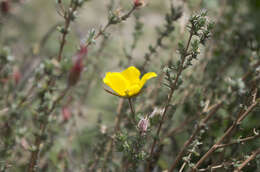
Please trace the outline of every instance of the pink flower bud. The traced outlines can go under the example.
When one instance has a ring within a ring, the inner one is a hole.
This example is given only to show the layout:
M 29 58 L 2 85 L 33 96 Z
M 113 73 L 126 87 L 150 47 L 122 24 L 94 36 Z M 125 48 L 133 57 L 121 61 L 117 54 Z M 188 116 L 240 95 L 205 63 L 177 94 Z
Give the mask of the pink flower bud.
M 69 120 L 71 116 L 71 112 L 69 108 L 67 107 L 63 107 L 62 110 L 62 117 L 64 122 L 68 121 Z
M 145 2 L 144 4 L 144 0 L 134 0 L 134 6 L 137 7 L 144 6 Z
M 144 118 L 143 118 L 139 121 L 138 126 L 138 128 L 141 133 L 141 134 L 145 134 L 145 133 L 147 130 L 149 123 L 149 119 L 150 118 L 146 117 Z
M 84 67 L 83 60 L 83 59 L 87 54 L 87 46 L 82 44 L 80 47 L 80 49 L 77 53 L 73 58 L 74 60 L 72 68 L 70 70 L 68 81 L 69 86 L 74 86 L 78 81 L 80 77 L 82 71 Z

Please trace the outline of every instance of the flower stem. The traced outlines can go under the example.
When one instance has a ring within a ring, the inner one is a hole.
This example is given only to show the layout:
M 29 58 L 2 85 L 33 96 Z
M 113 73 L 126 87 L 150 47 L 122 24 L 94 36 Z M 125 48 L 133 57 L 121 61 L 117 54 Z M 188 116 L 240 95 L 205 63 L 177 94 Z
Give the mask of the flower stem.
M 135 124 L 135 111 L 133 106 L 132 99 L 130 98 L 128 98 L 128 100 L 130 107 L 133 117 L 133 121 Z

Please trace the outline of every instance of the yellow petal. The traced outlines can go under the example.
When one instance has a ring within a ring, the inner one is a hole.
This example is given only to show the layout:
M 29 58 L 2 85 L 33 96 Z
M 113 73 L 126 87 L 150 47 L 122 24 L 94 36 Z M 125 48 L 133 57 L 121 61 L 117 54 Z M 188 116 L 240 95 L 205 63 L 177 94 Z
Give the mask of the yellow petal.
M 108 72 L 103 80 L 103 82 L 116 92 L 118 94 L 121 96 L 126 96 L 126 91 L 129 86 L 129 83 L 124 77 L 121 73 L 116 72 L 110 73 L 112 72 Z
M 131 85 L 134 84 L 139 83 L 140 81 L 140 74 L 141 74 L 139 70 L 133 66 L 128 67 L 126 70 L 125 70 L 122 72 L 121 72 L 124 77 L 128 80 Z
M 153 72 L 148 72 L 150 73 L 147 73 L 142 77 L 141 82 L 141 87 L 143 87 L 143 86 L 146 82 L 148 80 L 152 78 L 157 76 L 157 74 Z
M 126 93 L 128 97 L 129 95 L 129 97 L 137 95 L 141 90 L 141 88 L 140 84 L 136 84 L 132 85 L 128 88 Z

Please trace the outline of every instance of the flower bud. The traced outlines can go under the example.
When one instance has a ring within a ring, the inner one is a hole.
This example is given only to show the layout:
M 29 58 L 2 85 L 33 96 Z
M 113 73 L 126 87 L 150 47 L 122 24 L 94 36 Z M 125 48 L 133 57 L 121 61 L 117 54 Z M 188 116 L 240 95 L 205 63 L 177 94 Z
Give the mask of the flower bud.
M 138 126 L 138 128 L 142 135 L 145 134 L 145 133 L 147 130 L 149 123 L 149 119 L 150 118 L 147 117 L 143 118 L 139 121 Z
M 145 4 L 144 0 L 134 0 L 134 6 L 137 7 L 144 6 Z
M 10 10 L 10 2 L 7 0 L 3 0 L 0 5 L 1 7 L 1 13 L 3 14 L 7 14 Z
M 74 86 L 78 81 L 80 77 L 82 71 L 84 67 L 83 60 L 83 59 L 87 54 L 87 46 L 85 45 L 81 45 L 80 48 L 79 52 L 73 57 L 74 59 L 73 65 L 70 70 L 68 81 L 68 85 L 70 86 Z
M 62 117 L 64 122 L 66 122 L 70 119 L 71 115 L 71 112 L 69 108 L 67 107 L 63 107 L 62 110 Z
M 16 66 L 13 70 L 13 79 L 16 85 L 18 84 L 21 78 L 21 74 L 18 68 Z

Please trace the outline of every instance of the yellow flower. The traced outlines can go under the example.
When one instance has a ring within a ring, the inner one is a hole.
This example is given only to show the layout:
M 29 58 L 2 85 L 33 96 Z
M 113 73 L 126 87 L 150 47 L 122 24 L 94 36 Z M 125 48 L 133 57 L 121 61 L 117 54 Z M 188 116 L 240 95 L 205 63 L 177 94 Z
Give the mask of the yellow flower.
M 139 93 L 146 82 L 148 80 L 152 78 L 157 76 L 157 74 L 153 72 L 146 73 L 140 80 L 140 76 L 141 74 L 140 71 L 138 69 L 133 66 L 131 66 L 122 72 L 109 72 L 105 74 L 107 75 L 103 78 L 103 82 L 116 92 L 116 96 L 117 95 L 121 97 L 126 97 L 128 98 L 136 95 Z

